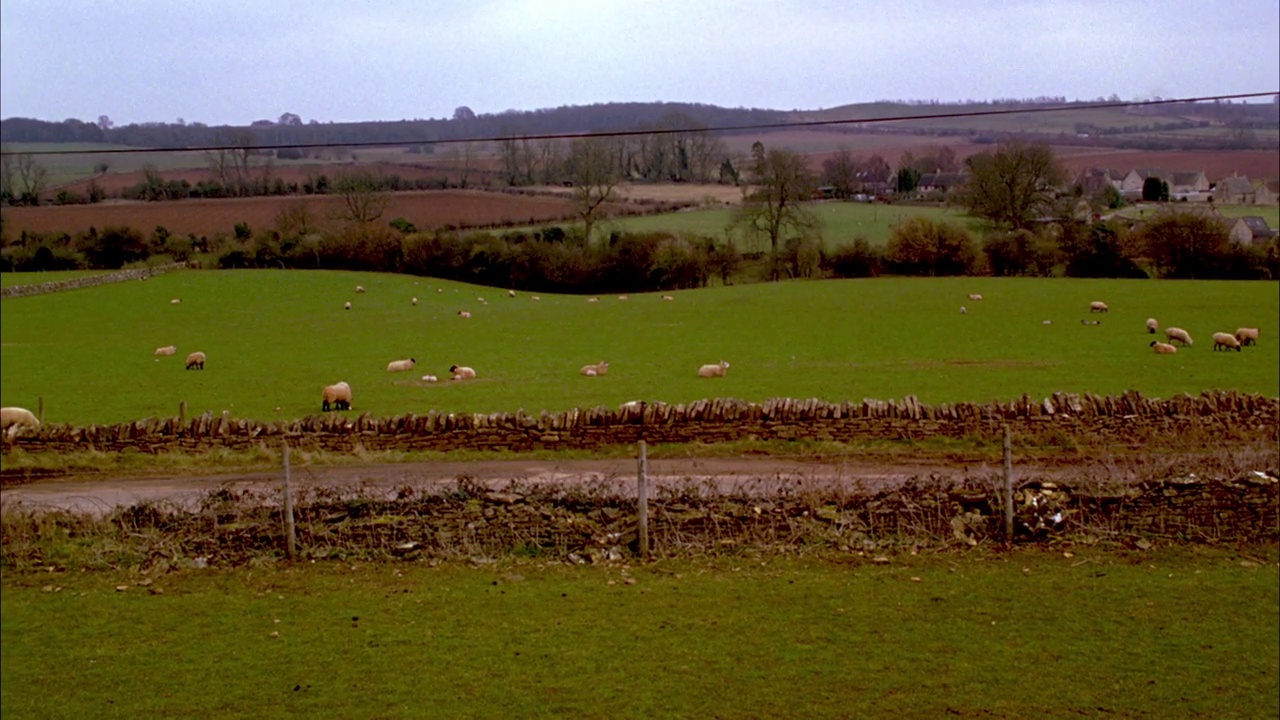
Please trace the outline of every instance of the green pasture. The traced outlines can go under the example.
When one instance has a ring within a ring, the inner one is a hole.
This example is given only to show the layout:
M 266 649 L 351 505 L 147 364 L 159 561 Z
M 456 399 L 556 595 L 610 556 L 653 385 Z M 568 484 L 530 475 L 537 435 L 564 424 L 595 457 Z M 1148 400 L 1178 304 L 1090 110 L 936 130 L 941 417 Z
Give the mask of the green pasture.
M 11 273 L 0 273 L 0 287 L 6 288 L 23 285 L 36 285 L 47 282 L 62 281 L 102 274 L 110 272 L 106 270 L 72 270 L 70 271 L 52 271 Z
M 673 302 L 651 293 L 589 302 L 583 297 L 517 293 L 411 276 L 327 271 L 181 271 L 141 280 L 5 301 L 0 306 L 0 376 L 3 404 L 34 408 L 43 396 L 47 422 L 102 423 L 175 415 L 182 400 L 192 415 L 206 411 L 262 420 L 295 418 L 319 412 L 322 386 L 343 380 L 351 383 L 356 413 L 557 411 L 642 400 L 676 403 L 716 396 L 758 401 L 781 396 L 856 402 L 916 395 L 923 402 L 984 401 L 1067 392 L 1118 393 L 1131 388 L 1156 397 L 1221 388 L 1277 396 L 1280 387 L 1280 282 L 953 278 L 896 278 L 756 284 L 671 293 Z M 1173 356 L 1153 355 L 1143 324 L 1148 316 L 1187 329 L 1198 342 Z M 1210 335 L 1242 326 L 1260 327 L 1262 342 L 1239 353 L 1213 352 Z M 730 361 L 727 378 L 697 378 L 700 364 Z M 447 382 L 453 364 L 472 366 L 480 377 L 471 382 Z M 207 353 L 206 370 L 184 370 L 184 356 L 195 349 Z M 611 364 L 605 377 L 581 377 L 579 367 L 602 360 Z M 412 357 L 419 363 L 411 373 L 387 373 L 388 361 Z M 1092 299 L 1110 303 L 1109 314 L 1088 314 Z M 153 349 L 174 344 L 177 356 L 154 358 Z M 984 301 L 968 301 L 967 293 L 982 293 Z
M 630 718 L 1075 717 L 1264 718 L 1280 713 L 1280 585 L 1273 561 L 1225 550 L 1165 550 L 1139 555 L 1078 549 L 1074 552 L 904 556 L 883 567 L 855 558 L 849 563 L 763 562 L 746 557 L 635 567 L 571 567 L 506 561 L 482 567 L 324 564 L 236 571 L 184 571 L 144 579 L 138 574 L 62 572 L 4 576 L 0 699 L 6 718 L 165 717 L 463 717 Z M 1249 551 L 1274 556 L 1274 548 Z

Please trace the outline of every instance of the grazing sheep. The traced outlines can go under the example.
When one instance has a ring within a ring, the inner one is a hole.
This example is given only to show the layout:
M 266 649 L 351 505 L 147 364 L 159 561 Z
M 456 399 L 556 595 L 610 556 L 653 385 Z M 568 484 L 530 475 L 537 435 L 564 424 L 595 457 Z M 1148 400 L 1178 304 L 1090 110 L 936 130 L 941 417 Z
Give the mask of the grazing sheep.
M 387 372 L 395 372 L 408 371 L 412 369 L 416 363 L 415 359 L 411 358 L 401 360 L 396 360 L 389 363 L 387 367 Z
M 967 314 L 967 309 L 965 306 L 961 306 L 960 309 L 960 314 Z
M 1149 344 L 1157 354 L 1174 354 L 1177 352 L 1177 348 L 1173 345 L 1157 341 L 1153 341 Z
M 459 317 L 464 318 L 462 319 L 467 319 L 473 317 L 469 311 L 462 310 L 458 312 Z
M 1256 345 L 1260 332 L 1258 328 L 1242 328 L 1237 329 L 1235 335 L 1236 339 L 1243 345 Z
M 452 374 L 452 380 L 463 380 L 476 378 L 476 373 L 474 369 L 464 366 L 454 365 L 450 367 L 450 371 Z
M 188 354 L 186 361 L 185 368 L 189 370 L 194 368 L 195 369 L 203 370 L 205 365 L 206 357 L 205 353 L 198 351 Z
M 1090 313 L 1096 312 L 1105 313 L 1109 311 L 1109 309 L 1106 303 L 1101 301 L 1094 301 L 1090 303 Z
M 344 381 L 323 388 L 322 412 L 329 412 L 331 407 L 337 410 L 350 410 L 352 397 L 350 385 Z
M 421 377 L 423 382 L 433 383 L 438 382 L 438 377 L 434 375 L 425 375 Z
M 1042 324 L 1045 325 L 1050 325 L 1052 324 L 1052 320 L 1047 320 L 1049 319 L 1042 321 Z
M 619 301 L 626 301 L 629 299 L 627 295 L 621 295 L 617 297 Z
M 355 288 L 355 292 L 358 293 L 365 293 L 365 288 L 361 285 L 357 285 Z
M 20 407 L 2 407 L 0 411 L 0 429 L 4 429 L 7 437 L 11 440 L 21 431 L 25 428 L 34 429 L 40 427 L 40 421 L 31 411 Z
M 673 301 L 674 297 L 670 295 L 663 295 L 661 299 L 664 301 Z
M 1157 320 L 1154 318 L 1148 318 L 1146 321 L 1146 328 L 1149 334 L 1153 334 L 1157 333 L 1159 325 Z
M 607 375 L 608 365 L 607 361 L 602 361 L 596 364 L 591 364 L 583 366 L 580 370 L 580 374 L 590 377 Z
M 1188 332 L 1183 329 L 1175 327 L 1170 327 L 1165 329 L 1165 333 L 1168 340 L 1180 342 L 1184 346 L 1189 346 L 1193 345 L 1193 341 Z
M 352 304 L 349 301 L 344 304 L 344 309 L 349 310 L 352 308 Z
M 176 352 L 176 346 L 171 345 L 167 346 L 156 348 L 153 355 L 157 356 L 173 356 Z
M 487 304 L 487 301 L 482 297 L 477 297 L 476 299 L 479 303 L 483 304 Z
M 968 299 L 972 301 L 979 301 L 983 300 L 983 295 L 974 293 L 968 295 Z
M 182 302 L 180 298 L 174 298 L 170 300 L 170 304 L 174 305 L 179 304 Z
M 1232 334 L 1223 332 L 1218 332 L 1213 334 L 1212 338 L 1214 342 L 1213 350 L 1216 351 L 1222 348 L 1229 350 L 1235 349 L 1238 353 L 1242 348 L 1240 341 Z
M 717 364 L 702 365 L 698 371 L 698 376 L 705 378 L 724 377 L 727 370 L 730 366 L 728 362 L 722 360 Z
M 516 296 L 516 292 L 512 289 L 511 289 L 509 290 L 508 291 L 508 297 L 514 298 Z
M 419 301 L 417 297 L 416 296 L 411 298 L 411 305 L 415 306 L 417 305 Z

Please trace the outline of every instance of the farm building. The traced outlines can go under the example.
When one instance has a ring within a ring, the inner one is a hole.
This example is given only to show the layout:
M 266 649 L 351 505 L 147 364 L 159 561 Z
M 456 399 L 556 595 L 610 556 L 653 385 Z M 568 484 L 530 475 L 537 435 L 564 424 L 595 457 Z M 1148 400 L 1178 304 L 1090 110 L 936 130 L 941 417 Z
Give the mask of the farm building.
M 1247 177 L 1233 176 L 1219 181 L 1213 191 L 1213 198 L 1216 203 L 1223 204 L 1262 205 L 1277 205 L 1277 194 L 1264 182 L 1251 182 Z
M 1224 223 L 1228 225 L 1228 233 L 1232 242 L 1243 245 L 1264 244 L 1276 235 L 1276 231 L 1271 229 L 1264 218 L 1260 216 L 1243 216 L 1238 218 L 1224 219 Z

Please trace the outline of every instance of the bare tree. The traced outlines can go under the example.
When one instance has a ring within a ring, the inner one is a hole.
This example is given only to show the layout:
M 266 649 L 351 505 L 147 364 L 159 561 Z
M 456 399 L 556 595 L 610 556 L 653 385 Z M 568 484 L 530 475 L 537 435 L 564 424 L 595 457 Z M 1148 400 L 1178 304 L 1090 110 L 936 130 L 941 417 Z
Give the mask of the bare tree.
M 618 154 L 621 148 L 618 143 L 602 138 L 587 137 L 575 140 L 570 144 L 565 163 L 565 172 L 572 187 L 576 213 L 584 222 L 584 238 L 590 243 L 594 224 L 603 212 L 601 208 L 610 199 L 621 177 L 618 168 Z
M 772 258 L 771 279 L 776 281 L 780 275 L 779 258 L 779 244 L 781 240 L 811 238 L 821 233 L 821 221 L 802 203 L 811 196 L 814 182 L 804 157 L 796 152 L 785 149 L 766 150 L 761 142 L 756 142 L 752 148 L 751 183 L 745 188 L 743 204 L 736 210 L 732 224 L 745 228 L 750 236 L 768 239 Z
M 333 185 L 341 200 L 339 219 L 351 225 L 364 226 L 375 222 L 381 218 L 391 199 L 390 193 L 382 189 L 383 185 L 379 178 L 368 172 L 341 173 Z
M 40 195 L 47 186 L 48 178 L 47 169 L 37 161 L 31 153 L 14 153 L 7 149 L 0 149 L 0 197 L 14 204 L 38 204 Z
M 1049 145 L 1015 140 L 1000 144 L 994 153 L 986 152 L 972 156 L 966 162 L 971 176 L 962 191 L 963 201 L 974 215 L 986 218 L 1001 226 L 1011 229 L 1028 228 L 1034 219 L 1050 210 L 1054 197 L 1067 176 Z

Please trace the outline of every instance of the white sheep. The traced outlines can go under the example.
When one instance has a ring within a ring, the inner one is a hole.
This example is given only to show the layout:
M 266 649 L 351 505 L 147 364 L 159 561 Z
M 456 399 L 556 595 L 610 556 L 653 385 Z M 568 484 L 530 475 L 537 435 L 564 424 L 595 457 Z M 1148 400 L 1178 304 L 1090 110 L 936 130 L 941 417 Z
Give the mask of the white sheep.
M 438 382 L 438 377 L 434 375 L 425 375 L 421 378 L 423 382 L 432 383 Z
M 972 301 L 979 301 L 983 300 L 983 296 L 980 294 L 972 293 L 968 295 L 968 299 Z
M 1165 329 L 1165 333 L 1168 340 L 1180 342 L 1184 346 L 1190 346 L 1194 344 L 1192 338 L 1186 330 L 1176 327 L 1169 327 Z
M 40 427 L 40 421 L 31 411 L 20 407 L 2 407 L 0 411 L 0 429 L 5 430 L 7 438 L 11 440 L 25 428 L 35 429 Z
M 411 305 L 415 306 L 418 305 L 419 300 L 416 296 L 411 298 Z
M 1094 301 L 1090 303 L 1089 310 L 1092 313 L 1096 312 L 1105 313 L 1109 311 L 1109 309 L 1106 303 L 1101 301 Z
M 416 362 L 414 358 L 407 358 L 409 359 L 396 360 L 389 363 L 387 367 L 387 372 L 396 372 L 409 371 L 415 366 Z
M 1240 342 L 1242 346 L 1249 345 L 1256 345 L 1260 332 L 1258 328 L 1248 328 L 1242 327 L 1237 330 L 1235 334 L 1236 339 Z
M 464 319 L 468 319 L 472 317 L 472 314 L 468 311 L 462 310 L 458 312 L 458 316 Z
M 196 351 L 188 354 L 186 361 L 185 368 L 189 370 L 194 368 L 195 369 L 203 370 L 205 365 L 206 357 L 205 353 L 200 351 Z
M 598 303 L 600 298 L 596 297 L 592 297 L 587 299 L 588 304 L 589 303 Z
M 617 297 L 619 301 L 626 301 L 629 299 L 627 295 L 621 295 Z
M 698 371 L 698 376 L 704 378 L 724 377 L 727 370 L 731 365 L 727 362 L 723 360 L 716 364 L 710 364 L 701 366 Z
M 366 293 L 365 288 L 361 285 L 357 285 L 355 288 L 355 292 L 358 293 Z
M 449 368 L 452 375 L 451 380 L 457 380 L 476 379 L 476 371 L 470 367 L 454 365 Z
M 349 302 L 345 302 L 344 307 L 345 310 L 349 310 L 353 307 L 352 306 L 351 302 L 347 301 Z
M 154 354 L 156 356 L 171 356 L 175 354 L 177 349 L 173 344 L 168 346 L 160 347 L 155 349 Z
M 180 298 L 174 298 L 170 300 L 170 304 L 174 305 L 181 304 L 181 301 L 182 302 Z
M 663 295 L 661 299 L 664 301 L 674 301 L 674 297 L 670 295 Z
M 530 297 L 531 301 L 539 301 L 541 300 L 540 296 L 534 295 Z
M 1218 332 L 1213 334 L 1212 338 L 1214 342 L 1213 350 L 1217 351 L 1221 348 L 1228 350 L 1232 350 L 1241 351 L 1242 347 L 1240 342 L 1234 334 L 1223 332 Z
M 1148 318 L 1146 321 L 1146 328 L 1149 334 L 1153 334 L 1157 333 L 1159 325 L 1157 319 L 1153 318 Z
M 961 306 L 959 311 L 961 315 L 966 314 L 967 314 L 967 309 L 965 306 Z
M 507 295 L 508 293 L 508 297 L 512 298 L 516 297 L 516 293 L 514 289 L 509 289 Z
M 590 377 L 601 376 L 607 374 L 608 364 L 605 360 L 598 363 L 585 365 L 580 370 L 580 374 Z
M 349 384 L 344 381 L 324 387 L 322 393 L 322 412 L 328 412 L 332 408 L 338 410 L 351 410 L 352 393 Z
M 1173 345 L 1157 341 L 1153 341 L 1149 344 L 1157 354 L 1174 354 L 1177 352 L 1177 348 Z

